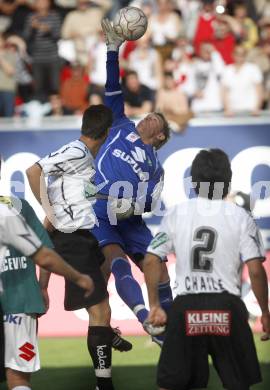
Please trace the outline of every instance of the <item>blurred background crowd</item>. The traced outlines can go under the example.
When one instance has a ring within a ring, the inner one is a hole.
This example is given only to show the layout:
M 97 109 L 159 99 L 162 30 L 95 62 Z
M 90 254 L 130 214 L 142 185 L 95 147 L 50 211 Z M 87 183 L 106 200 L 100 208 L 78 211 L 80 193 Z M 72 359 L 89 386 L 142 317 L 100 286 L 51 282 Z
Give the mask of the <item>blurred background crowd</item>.
M 37 115 L 44 116 L 78 115 L 90 104 L 103 102 L 105 75 L 106 47 L 100 25 L 101 18 L 106 15 L 112 18 L 120 7 L 131 5 L 140 6 L 147 16 L 149 23 L 146 34 L 138 41 L 124 43 L 120 53 L 126 111 L 128 116 L 139 116 L 154 109 L 162 110 L 169 118 L 181 126 L 188 118 L 208 113 L 220 113 L 227 116 L 242 115 L 259 115 L 270 107 L 270 0 L 219 0 L 141 0 L 136 1 L 114 0 L 0 0 L 0 117 Z

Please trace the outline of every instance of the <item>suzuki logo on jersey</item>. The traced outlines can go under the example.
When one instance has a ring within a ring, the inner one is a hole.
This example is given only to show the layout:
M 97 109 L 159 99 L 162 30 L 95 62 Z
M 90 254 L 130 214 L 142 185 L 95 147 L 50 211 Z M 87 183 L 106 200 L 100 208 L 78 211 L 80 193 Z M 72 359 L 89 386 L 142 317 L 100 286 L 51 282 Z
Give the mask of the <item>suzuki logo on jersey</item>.
M 124 152 L 118 149 L 114 149 L 112 153 L 112 155 L 116 157 L 121 159 L 121 160 L 126 162 L 131 165 L 131 166 L 133 170 L 139 177 L 141 181 L 146 181 L 149 179 L 149 175 L 147 172 L 143 172 L 136 161 L 131 156 Z M 142 159 L 143 157 L 143 150 L 139 148 L 136 149 L 140 149 L 141 153 L 137 151 L 136 155 L 137 159 L 137 162 L 139 158 Z M 138 152 L 138 156 L 137 154 Z
M 146 159 L 146 154 L 144 150 L 138 147 L 135 147 L 135 151 L 131 151 L 131 153 L 134 159 L 139 162 L 143 163 Z
M 11 314 L 7 314 L 3 316 L 3 322 L 6 323 L 17 325 L 21 325 L 22 319 L 22 317 L 18 315 Z
M 28 361 L 32 360 L 36 355 L 37 354 L 33 351 L 35 347 L 31 343 L 27 342 L 26 343 L 18 349 L 22 352 L 19 356 L 20 357 L 25 360 Z
M 231 311 L 215 310 L 199 310 L 195 311 L 185 311 L 186 333 L 187 336 L 207 335 L 230 336 L 231 320 Z

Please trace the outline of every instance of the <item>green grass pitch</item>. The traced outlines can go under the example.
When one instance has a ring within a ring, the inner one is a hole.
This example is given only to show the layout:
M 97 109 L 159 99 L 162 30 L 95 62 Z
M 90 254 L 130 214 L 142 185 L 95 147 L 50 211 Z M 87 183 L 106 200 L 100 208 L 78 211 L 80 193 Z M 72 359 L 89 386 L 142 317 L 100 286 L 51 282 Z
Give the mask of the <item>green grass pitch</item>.
M 42 366 L 42 370 L 34 374 L 32 380 L 33 390 L 93 390 L 95 382 L 94 375 L 84 338 L 50 338 L 50 339 L 40 339 L 40 350 Z M 159 347 L 152 343 L 148 337 L 131 337 L 127 338 L 133 343 L 133 351 L 126 353 L 113 352 L 113 375 L 116 390 L 156 390 L 155 381 L 156 364 L 159 353 Z M 260 360 L 263 376 L 263 383 L 252 387 L 252 390 L 270 390 L 270 341 L 263 343 L 259 341 L 259 336 L 255 336 L 257 348 Z M 221 390 L 222 386 L 214 370 L 211 368 L 208 390 Z M 5 385 L 1 385 L 0 390 L 6 390 Z

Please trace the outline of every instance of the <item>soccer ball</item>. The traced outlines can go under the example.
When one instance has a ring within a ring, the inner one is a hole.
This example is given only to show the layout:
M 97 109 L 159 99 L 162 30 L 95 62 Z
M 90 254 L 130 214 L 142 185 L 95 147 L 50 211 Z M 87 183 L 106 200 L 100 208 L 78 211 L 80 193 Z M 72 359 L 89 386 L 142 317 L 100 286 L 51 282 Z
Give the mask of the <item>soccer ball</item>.
M 113 25 L 115 32 L 119 35 L 123 37 L 127 40 L 131 40 L 132 41 L 141 38 L 144 34 L 147 28 L 148 23 L 147 18 L 142 10 L 136 7 L 129 6 L 119 10 L 115 16 L 113 21 Z

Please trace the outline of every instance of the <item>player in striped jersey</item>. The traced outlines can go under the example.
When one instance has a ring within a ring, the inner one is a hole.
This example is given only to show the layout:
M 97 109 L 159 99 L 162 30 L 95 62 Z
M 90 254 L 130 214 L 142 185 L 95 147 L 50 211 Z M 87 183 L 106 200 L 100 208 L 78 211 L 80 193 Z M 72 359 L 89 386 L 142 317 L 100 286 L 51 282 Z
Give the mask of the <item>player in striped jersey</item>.
M 270 334 L 270 317 L 268 305 L 268 288 L 266 274 L 262 263 L 265 259 L 259 231 L 251 215 L 242 208 L 225 199 L 229 189 L 232 173 L 227 155 L 219 149 L 210 149 L 199 152 L 192 164 L 191 173 L 198 197 L 187 201 L 172 208 L 163 219 L 158 233 L 149 245 L 144 268 L 149 297 L 150 307 L 149 321 L 154 325 L 161 325 L 167 322 L 166 336 L 160 358 L 158 370 L 158 384 L 162 390 L 177 390 L 207 387 L 209 373 L 208 364 L 208 353 L 212 356 L 213 363 L 222 381 L 224 388 L 231 390 L 248 390 L 251 385 L 261 381 L 261 375 L 251 330 L 249 326 L 247 310 L 240 298 L 241 290 L 241 273 L 244 263 L 248 267 L 252 288 L 262 311 L 261 322 L 266 335 L 263 340 L 268 339 Z M 175 291 L 177 295 L 168 318 L 160 306 L 157 291 L 161 260 L 170 253 L 176 253 L 176 270 Z

